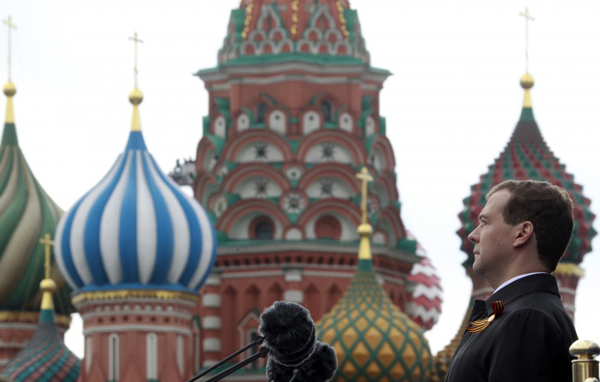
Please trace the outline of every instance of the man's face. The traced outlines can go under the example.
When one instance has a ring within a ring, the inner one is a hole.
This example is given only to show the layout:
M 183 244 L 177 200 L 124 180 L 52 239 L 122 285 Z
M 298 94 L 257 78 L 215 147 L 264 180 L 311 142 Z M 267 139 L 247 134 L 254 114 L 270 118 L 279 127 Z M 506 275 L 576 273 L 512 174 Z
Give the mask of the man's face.
M 475 230 L 468 236 L 469 240 L 474 243 L 474 260 L 473 269 L 476 274 L 483 277 L 490 282 L 494 279 L 501 278 L 511 261 L 510 255 L 513 248 L 514 236 L 515 227 L 509 225 L 505 223 L 502 213 L 510 195 L 509 190 L 503 189 L 493 194 L 488 200 L 485 206 L 479 216 L 479 224 Z

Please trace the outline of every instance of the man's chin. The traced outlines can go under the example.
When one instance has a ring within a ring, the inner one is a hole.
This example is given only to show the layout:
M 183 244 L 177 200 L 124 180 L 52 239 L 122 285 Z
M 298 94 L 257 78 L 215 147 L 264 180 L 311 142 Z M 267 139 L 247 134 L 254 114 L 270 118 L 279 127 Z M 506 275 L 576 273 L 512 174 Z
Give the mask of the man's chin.
M 482 277 L 484 277 L 484 270 L 480 265 L 476 259 L 474 263 L 473 264 L 473 271 L 475 275 Z

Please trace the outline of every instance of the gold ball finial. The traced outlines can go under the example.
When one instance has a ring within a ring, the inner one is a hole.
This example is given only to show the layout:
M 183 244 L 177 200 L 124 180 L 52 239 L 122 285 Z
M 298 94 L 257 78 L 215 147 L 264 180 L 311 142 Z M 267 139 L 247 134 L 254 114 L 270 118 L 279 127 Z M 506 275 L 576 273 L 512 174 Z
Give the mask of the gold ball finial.
M 592 341 L 586 340 L 577 340 L 570 346 L 569 350 L 570 354 L 580 359 L 593 359 L 600 354 L 600 346 L 596 343 Z
M 55 291 L 57 287 L 55 282 L 51 279 L 47 278 L 49 279 L 43 279 L 40 284 L 40 289 L 45 292 L 47 291 L 52 292 L 54 292 Z
M 143 93 L 137 88 L 136 88 L 130 92 L 129 95 L 129 99 L 132 104 L 137 106 L 138 105 L 142 103 L 143 99 Z
M 373 230 L 371 225 L 369 224 L 360 224 L 357 229 L 358 234 L 361 236 L 369 236 L 372 234 Z
M 520 82 L 521 86 L 525 89 L 529 89 L 533 87 L 534 85 L 534 78 L 528 72 L 521 77 Z
M 9 81 L 4 85 L 3 90 L 4 94 L 8 97 L 11 97 L 15 95 L 16 93 L 16 87 L 13 83 Z

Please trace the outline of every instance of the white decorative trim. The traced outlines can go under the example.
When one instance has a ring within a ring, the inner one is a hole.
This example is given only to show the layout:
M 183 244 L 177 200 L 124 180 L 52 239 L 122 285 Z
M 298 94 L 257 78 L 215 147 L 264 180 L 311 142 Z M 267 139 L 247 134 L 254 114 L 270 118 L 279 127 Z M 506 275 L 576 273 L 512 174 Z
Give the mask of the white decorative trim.
M 107 312 L 93 312 L 81 314 L 81 316 L 84 321 L 89 319 L 98 317 L 117 316 L 127 316 L 129 315 L 159 317 L 176 317 L 184 319 L 192 319 L 192 313 L 186 313 L 170 311 L 159 311 L 153 310 L 149 311 L 135 310 L 131 310 L 129 311 Z
M 175 300 L 169 301 L 158 299 L 133 298 L 121 299 L 98 301 L 87 301 L 77 304 L 78 311 L 82 310 L 90 305 L 95 307 L 101 305 L 108 306 L 110 311 L 110 306 L 116 306 L 119 304 L 124 304 L 126 307 L 122 310 L 126 310 L 128 305 L 139 304 L 149 305 L 150 306 L 154 304 L 162 305 L 166 303 L 177 304 L 186 306 L 191 308 L 195 308 L 197 306 L 197 302 L 184 300 Z
M 243 341 L 244 335 L 244 327 L 248 321 L 252 320 L 252 319 L 256 321 L 257 323 L 260 322 L 260 317 L 252 311 L 251 311 L 244 317 L 238 325 L 237 327 L 240 337 L 240 341 Z M 242 347 L 246 345 L 245 343 L 240 343 L 240 347 Z
M 25 341 L 20 343 L 14 342 L 5 342 L 0 340 L 0 348 L 25 348 L 29 341 L 30 340 L 25 340 Z
M 298 251 L 324 252 L 347 253 L 357 255 L 357 249 L 356 245 L 327 245 L 316 243 L 303 242 L 295 244 L 293 250 Z M 392 258 L 401 260 L 413 264 L 420 262 L 421 258 L 403 251 L 386 247 L 372 247 L 372 254 L 379 255 L 386 255 Z M 250 247 L 244 247 L 244 254 L 254 253 L 258 253 L 262 254 L 276 252 L 278 253 L 290 251 L 289 243 L 272 244 L 254 245 Z M 220 256 L 232 255 L 236 256 L 240 254 L 240 247 L 236 246 L 219 246 L 216 253 Z
M 213 293 L 207 293 L 202 296 L 202 302 L 204 307 L 212 307 L 217 308 L 221 306 L 221 297 L 219 294 Z
M 324 77 L 301 74 L 278 74 L 278 75 L 267 77 L 236 78 L 228 80 L 229 84 L 245 84 L 258 85 L 275 84 L 290 81 L 295 81 L 316 84 L 346 84 L 350 83 L 357 84 L 361 84 L 361 80 L 353 77 Z
M 221 340 L 217 338 L 208 338 L 203 340 L 203 350 L 206 352 L 220 352 L 221 350 Z
M 575 311 L 575 305 L 571 304 L 565 304 L 563 303 L 565 310 L 573 312 Z
M 569 288 L 559 287 L 559 292 L 562 293 L 569 294 L 574 296 L 576 295 L 576 291 L 575 289 Z
M 304 296 L 302 291 L 298 290 L 286 290 L 284 293 L 284 300 L 286 301 L 295 302 L 299 304 L 302 304 L 304 300 Z
M 221 329 L 221 317 L 217 316 L 207 316 L 202 318 L 202 329 L 207 330 L 214 330 Z
M 302 280 L 302 270 L 300 269 L 289 269 L 284 272 L 285 276 L 284 280 L 287 282 L 301 282 Z
M 205 285 L 216 286 L 222 285 L 221 284 L 221 278 L 220 274 L 213 273 L 211 274 L 210 274 L 206 280 Z
M 0 330 L 11 330 L 9 331 L 16 330 L 31 330 L 35 331 L 37 327 L 37 324 L 12 323 L 0 323 Z
M 277 63 L 258 65 L 250 65 L 225 67 L 218 72 L 206 74 L 200 74 L 199 77 L 206 82 L 224 80 L 228 79 L 228 74 L 242 75 L 245 74 L 262 74 L 275 73 L 285 71 L 299 71 L 317 74 L 335 74 L 344 73 L 361 74 L 366 75 L 369 69 L 365 64 L 349 65 L 335 65 L 335 66 L 316 64 L 312 64 L 298 61 L 298 62 Z
M 83 334 L 85 336 L 98 333 L 117 332 L 145 331 L 150 332 L 171 332 L 186 335 L 191 335 L 190 329 L 183 329 L 180 327 L 173 326 L 153 325 L 141 325 L 134 324 L 130 325 L 115 325 L 94 327 L 86 329 L 84 329 Z
M 256 278 L 268 276 L 280 276 L 284 275 L 283 270 L 277 270 L 275 271 L 269 271 L 247 272 L 238 272 L 234 273 L 230 272 L 223 274 L 224 279 L 244 278 L 251 277 Z M 244 268 L 239 268 L 242 269 Z

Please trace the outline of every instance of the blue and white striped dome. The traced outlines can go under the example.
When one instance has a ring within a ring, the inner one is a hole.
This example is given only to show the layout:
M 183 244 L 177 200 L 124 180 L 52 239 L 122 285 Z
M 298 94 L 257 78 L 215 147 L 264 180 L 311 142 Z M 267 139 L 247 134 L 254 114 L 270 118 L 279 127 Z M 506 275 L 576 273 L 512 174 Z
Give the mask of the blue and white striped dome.
M 57 264 L 68 283 L 76 290 L 91 291 L 118 289 L 165 289 L 197 292 L 211 270 L 216 256 L 216 240 L 215 231 L 206 213 L 198 202 L 180 192 L 175 184 L 162 173 L 151 154 L 147 150 L 141 131 L 132 129 L 126 148 L 103 180 L 85 195 L 60 219 L 55 236 Z

